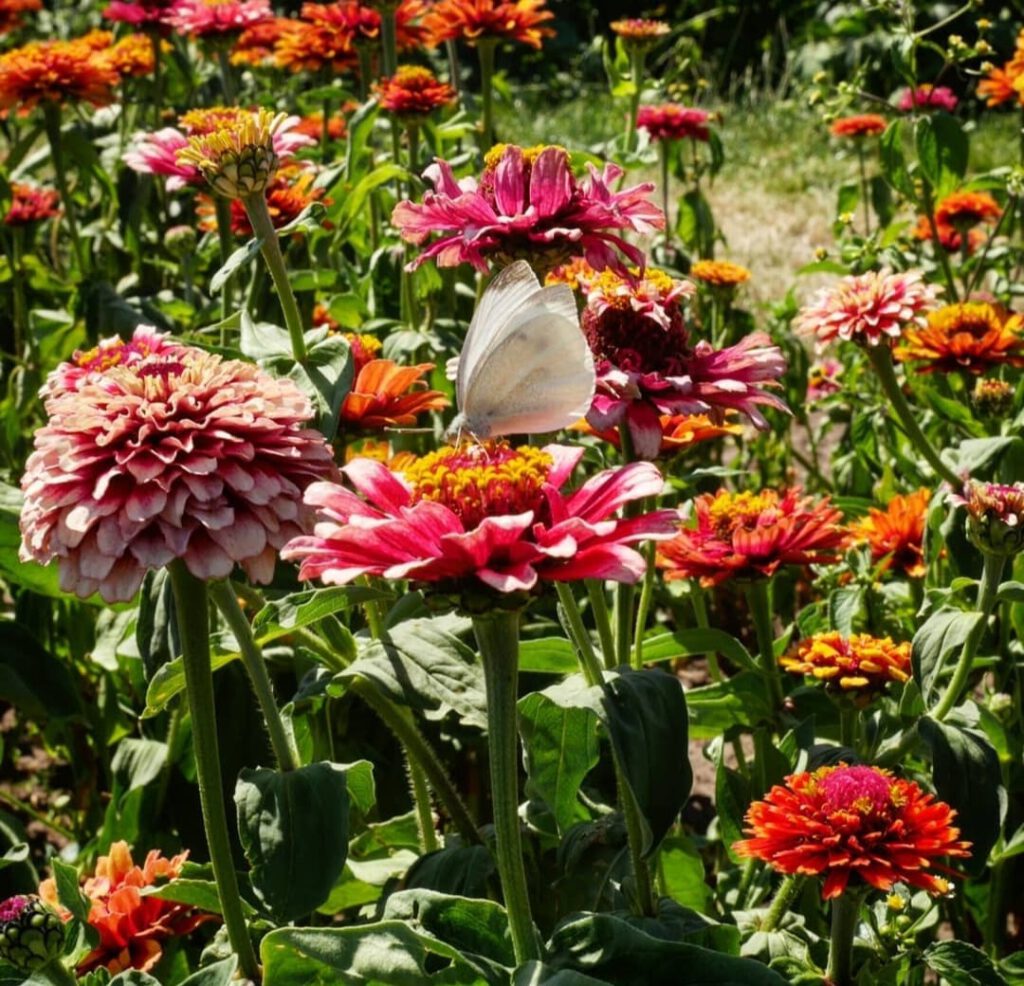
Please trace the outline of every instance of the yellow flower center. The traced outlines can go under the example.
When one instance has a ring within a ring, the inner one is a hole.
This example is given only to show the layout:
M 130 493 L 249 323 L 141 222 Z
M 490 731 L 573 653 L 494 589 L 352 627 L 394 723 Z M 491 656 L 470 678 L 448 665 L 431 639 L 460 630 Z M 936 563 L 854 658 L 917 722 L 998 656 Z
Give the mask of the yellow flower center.
M 419 89 L 429 85 L 437 84 L 437 80 L 430 70 L 421 66 L 402 65 L 398 67 L 391 81 L 395 84 L 407 88 Z
M 537 448 L 526 446 L 514 449 L 503 443 L 488 442 L 443 448 L 418 459 L 404 471 L 405 478 L 413 486 L 413 501 L 430 500 L 443 504 L 459 517 L 467 530 L 476 527 L 487 516 L 504 516 L 536 511 L 544 504 L 543 489 L 553 463 L 551 455 Z
M 965 332 L 975 337 L 981 337 L 992 331 L 997 331 L 1002 327 L 1003 321 L 997 309 L 988 303 L 978 302 L 967 302 L 943 307 L 929 315 L 928 320 L 930 327 L 951 334 L 958 332 Z
M 727 539 L 738 529 L 754 529 L 766 515 L 773 512 L 778 503 L 778 496 L 773 490 L 766 490 L 759 493 L 746 492 L 734 493 L 724 491 L 717 494 L 709 507 L 709 517 L 716 533 L 720 537 Z
M 126 355 L 135 354 L 144 359 L 152 353 L 152 349 L 144 342 L 133 340 L 127 343 L 119 340 L 117 342 L 103 346 L 97 346 L 90 349 L 76 353 L 73 358 L 74 365 L 92 372 L 103 372 L 124 362 Z
M 565 148 L 559 145 L 550 145 L 540 144 L 526 148 L 522 148 L 523 159 L 526 166 L 531 168 L 542 153 L 552 147 L 565 153 L 567 162 L 572 160 Z M 506 143 L 500 143 L 493 146 L 485 155 L 485 170 L 490 171 L 495 169 L 509 146 L 513 146 Z
M 605 269 L 593 277 L 588 288 L 589 292 L 599 293 L 608 305 L 620 309 L 627 310 L 631 309 L 631 299 L 636 293 L 649 298 L 655 297 L 666 298 L 676 286 L 673 278 L 662 270 L 654 268 L 647 268 L 641 281 L 634 287 L 612 269 Z M 639 272 L 634 268 L 632 272 L 637 276 Z
M 206 134 L 234 124 L 247 112 L 237 107 L 213 106 L 188 111 L 179 117 L 178 125 L 191 135 Z

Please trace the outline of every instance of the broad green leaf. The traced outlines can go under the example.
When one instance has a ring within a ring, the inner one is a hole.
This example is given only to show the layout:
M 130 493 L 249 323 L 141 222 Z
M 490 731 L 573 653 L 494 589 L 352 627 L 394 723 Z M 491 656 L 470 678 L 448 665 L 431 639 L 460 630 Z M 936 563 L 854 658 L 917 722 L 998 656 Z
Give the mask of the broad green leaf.
M 0 858 L 0 869 L 4 869 L 8 866 L 24 863 L 29 859 L 29 846 L 25 843 L 20 843 L 13 846 L 5 852 Z
M 185 679 L 183 661 L 178 657 L 159 668 L 150 681 L 146 693 L 146 707 L 143 713 L 143 719 L 159 715 L 175 697 L 185 690 Z M 211 656 L 211 670 L 215 671 L 240 658 L 237 652 L 215 654 Z
M 72 916 L 84 925 L 88 925 L 88 919 L 91 907 L 91 901 L 80 888 L 78 869 L 56 857 L 51 862 L 59 903 L 70 912 Z
M 761 676 L 748 670 L 721 682 L 689 690 L 686 694 L 687 707 L 689 711 L 691 739 L 712 739 L 735 726 L 751 727 L 771 719 L 772 713 L 771 704 Z
M 880 153 L 883 173 L 887 181 L 902 195 L 910 197 L 914 196 L 914 185 L 907 169 L 903 148 L 903 121 L 898 118 L 891 122 L 880 138 Z
M 706 882 L 704 863 L 692 840 L 683 836 L 669 835 L 662 843 L 657 859 L 664 891 L 673 901 L 700 914 L 706 913 L 713 893 Z
M 968 637 L 983 619 L 980 613 L 949 609 L 941 609 L 932 613 L 914 635 L 911 648 L 913 673 L 926 705 L 931 706 L 939 693 L 940 684 L 952 653 L 960 650 Z
M 253 632 L 261 646 L 340 611 L 362 604 L 391 598 L 390 593 L 363 586 L 343 586 L 309 590 L 293 593 L 267 603 L 255 616 L 252 623 Z
M 146 973 L 138 970 L 130 970 L 121 973 L 110 980 L 109 986 L 161 986 L 160 981 Z
M 82 713 L 82 707 L 78 689 L 68 665 L 44 649 L 28 630 L 12 620 L 0 620 L 0 698 L 12 704 L 24 716 L 40 723 L 74 717 Z
M 579 662 L 572 644 L 565 638 L 551 637 L 520 642 L 519 667 L 521 671 L 563 675 L 572 674 L 579 669 Z
M 643 655 L 646 663 L 653 663 L 685 657 L 716 653 L 726 658 L 738 668 L 750 670 L 757 668 L 755 662 L 743 644 L 729 633 L 715 628 L 686 628 L 675 632 L 656 635 L 645 640 Z
M 260 239 L 253 238 L 234 251 L 213 275 L 210 281 L 209 289 L 212 294 L 217 294 L 223 287 L 235 272 L 248 265 L 260 253 L 261 243 Z M 254 355 L 245 350 L 243 340 L 243 351 L 247 355 Z
M 605 980 L 600 980 L 572 970 L 555 970 L 539 961 L 532 961 L 517 969 L 512 981 L 512 986 L 610 986 Z
M 154 740 L 127 737 L 118 743 L 110 768 L 125 790 L 143 787 L 156 780 L 164 769 L 167 759 L 167 747 L 165 743 Z
M 966 171 L 968 159 L 968 142 L 967 137 L 958 121 L 947 113 L 940 112 L 919 117 L 915 124 L 915 141 L 919 164 L 922 173 L 939 195 L 945 194 L 958 186 Z
M 719 830 L 724 847 L 733 862 L 739 862 L 739 858 L 733 851 L 733 845 L 743 837 L 744 817 L 751 800 L 750 782 L 743 774 L 728 767 L 725 763 L 724 756 L 725 745 L 723 742 L 716 766 L 715 801 Z
M 998 972 L 991 959 L 979 949 L 965 941 L 951 940 L 934 943 L 925 950 L 924 959 L 929 968 L 940 975 L 947 986 L 1010 986 L 1005 978 Z
M 219 914 L 221 910 L 220 898 L 216 883 L 212 880 L 206 880 L 187 877 L 180 877 L 163 884 L 144 888 L 140 891 L 143 896 L 152 896 L 160 899 L 188 905 L 202 911 Z M 242 900 L 242 910 L 248 916 L 254 915 L 255 911 L 246 901 Z
M 488 883 L 496 873 L 495 861 L 490 851 L 485 846 L 450 846 L 438 851 L 421 856 L 406 874 L 404 886 L 408 888 L 422 888 L 465 897 L 485 897 L 489 894 Z
M 179 986 L 228 986 L 232 983 L 237 965 L 237 959 L 233 956 L 206 966 L 181 982 Z

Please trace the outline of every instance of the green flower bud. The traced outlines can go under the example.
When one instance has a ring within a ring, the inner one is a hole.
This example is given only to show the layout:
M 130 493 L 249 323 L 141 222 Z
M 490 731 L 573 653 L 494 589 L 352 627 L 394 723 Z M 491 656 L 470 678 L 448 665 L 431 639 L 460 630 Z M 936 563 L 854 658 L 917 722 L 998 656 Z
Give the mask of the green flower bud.
M 967 506 L 967 533 L 973 544 L 983 553 L 1004 556 L 1015 554 L 1024 549 L 1024 484 L 1003 485 L 970 480 L 965 487 L 963 496 L 954 498 L 953 502 Z
M 0 903 L 0 958 L 20 971 L 29 972 L 43 967 L 55 959 L 62 953 L 65 937 L 64 923 L 59 916 L 34 896 L 20 895 L 8 899 Z

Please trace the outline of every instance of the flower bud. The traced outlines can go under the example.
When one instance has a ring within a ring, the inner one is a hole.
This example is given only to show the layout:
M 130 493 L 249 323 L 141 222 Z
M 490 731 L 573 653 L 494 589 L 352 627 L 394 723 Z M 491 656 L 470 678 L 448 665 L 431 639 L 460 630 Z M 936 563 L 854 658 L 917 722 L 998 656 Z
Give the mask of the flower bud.
M 45 905 L 36 896 L 18 895 L 7 899 L 0 904 L 0 958 L 20 971 L 29 972 L 43 967 L 55 959 L 62 953 L 65 937 L 64 923 L 59 916 Z
M 1012 409 L 1014 398 L 1014 388 L 1006 382 L 998 379 L 979 379 L 975 385 L 971 399 L 973 406 L 979 415 L 992 418 L 1001 418 L 1006 416 Z
M 198 237 L 194 227 L 186 225 L 177 225 L 167 230 L 165 237 L 165 244 L 170 254 L 179 259 L 183 259 L 193 254 L 197 248 Z
M 952 502 L 965 505 L 967 509 L 967 531 L 969 539 L 983 553 L 995 555 L 1013 555 L 1024 549 L 1024 484 L 1005 485 L 968 480 L 962 496 L 952 498 Z

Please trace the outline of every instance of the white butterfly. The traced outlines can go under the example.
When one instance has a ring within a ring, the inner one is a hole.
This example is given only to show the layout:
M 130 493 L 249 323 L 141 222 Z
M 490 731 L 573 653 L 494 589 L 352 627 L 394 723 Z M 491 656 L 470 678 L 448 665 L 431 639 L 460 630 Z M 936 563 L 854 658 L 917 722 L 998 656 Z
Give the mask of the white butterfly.
M 588 412 L 594 395 L 596 378 L 593 357 L 580 326 L 574 292 L 565 283 L 543 288 L 527 262 L 517 261 L 500 272 L 486 290 L 473 316 L 455 372 L 458 413 L 447 432 L 450 437 L 466 432 L 481 440 L 509 434 L 539 434 L 559 430 L 572 424 Z

